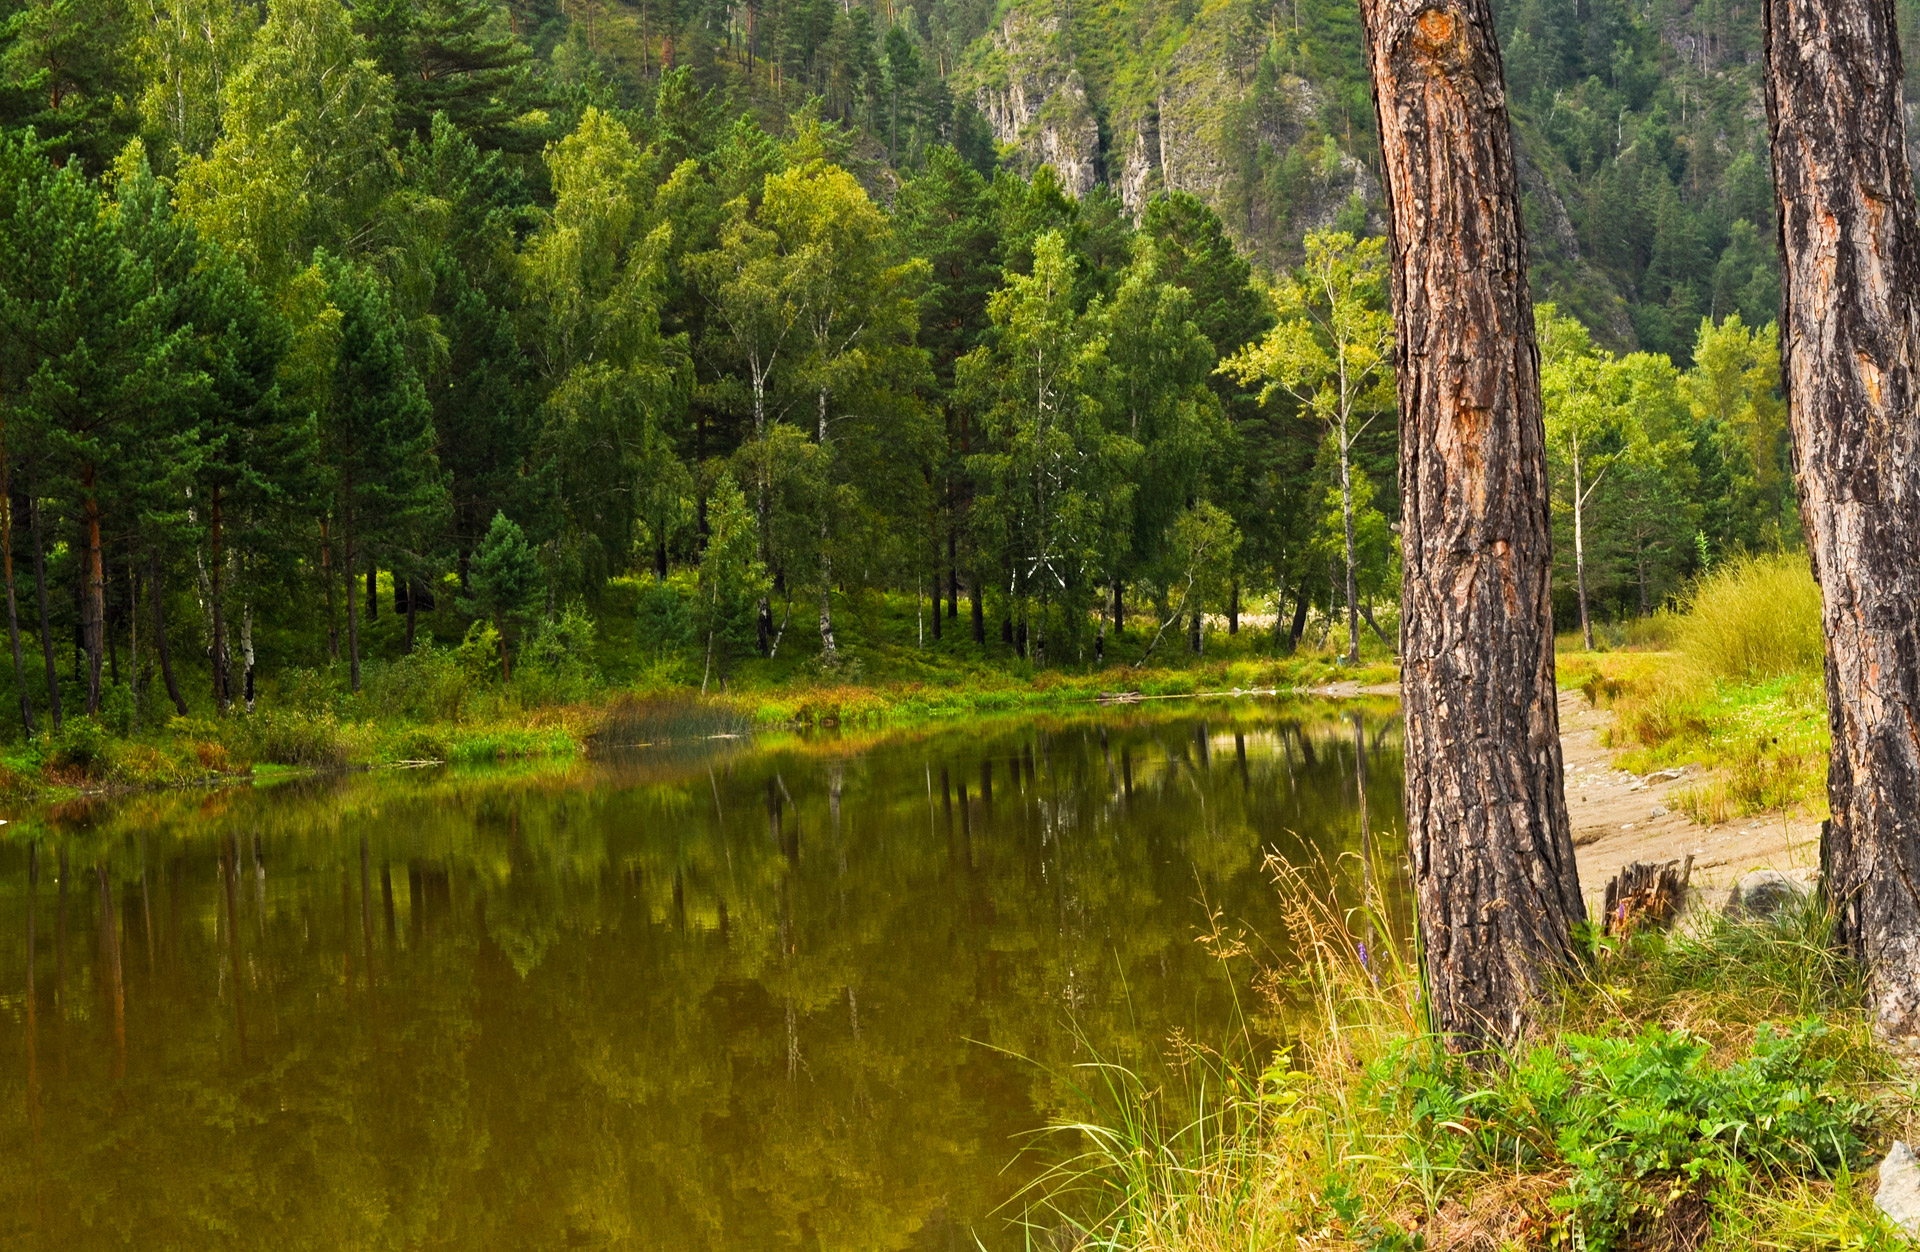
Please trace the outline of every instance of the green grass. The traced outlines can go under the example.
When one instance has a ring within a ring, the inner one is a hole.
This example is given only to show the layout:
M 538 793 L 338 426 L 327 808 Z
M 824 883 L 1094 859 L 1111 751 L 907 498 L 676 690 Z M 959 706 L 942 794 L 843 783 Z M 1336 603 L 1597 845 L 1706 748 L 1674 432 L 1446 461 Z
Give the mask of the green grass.
M 1825 813 L 1825 780 L 1830 741 L 1822 674 L 1823 652 L 1819 596 L 1802 556 L 1776 556 L 1728 562 L 1698 585 L 1680 610 L 1664 612 L 1637 629 L 1638 640 L 1661 651 L 1577 652 L 1563 647 L 1560 665 L 1562 685 L 1580 688 L 1595 705 L 1610 706 L 1616 715 L 1608 743 L 1621 751 L 1618 764 L 1637 773 L 1688 766 L 1700 779 L 1675 792 L 1675 805 L 1699 822 L 1712 823 L 1773 811 L 1799 811 L 1817 819 Z
M 836 598 L 840 662 L 823 666 L 810 618 L 796 610 L 773 658 L 761 658 L 735 643 L 700 694 L 706 656 L 689 635 L 684 574 L 662 586 L 650 578 L 614 580 L 595 607 L 567 607 L 545 633 L 521 640 L 512 681 L 501 679 L 496 651 L 448 607 L 420 616 L 416 649 L 404 652 L 404 621 L 389 612 L 366 625 L 362 690 L 348 692 L 344 665 L 274 661 L 288 641 L 264 642 L 257 709 L 214 718 L 205 704 L 206 676 L 183 669 L 181 679 L 196 715 L 172 718 L 162 693 L 148 689 L 137 718 L 128 688 L 112 684 L 99 719 L 70 717 L 59 735 L 46 732 L 0 751 L 0 795 L 205 784 L 264 770 L 340 769 L 437 761 L 572 760 L 596 738 L 633 744 L 790 727 L 906 727 L 948 719 L 1069 710 L 1118 694 L 1145 699 L 1321 686 L 1333 682 L 1392 683 L 1397 675 L 1390 652 L 1369 636 L 1358 667 L 1339 663 L 1337 631 L 1322 646 L 1318 621 L 1296 656 L 1275 657 L 1269 631 L 1210 629 L 1204 654 L 1195 656 L 1171 631 L 1145 667 L 1136 665 L 1152 633 L 1139 615 L 1124 638 L 1111 639 L 1103 662 L 1086 656 L 1092 637 L 1056 646 L 1052 664 L 1038 668 L 991 632 L 988 644 L 973 644 L 964 614 L 933 639 L 928 601 L 861 592 Z
M 1425 1027 L 1411 964 L 1375 936 L 1365 962 L 1349 916 L 1312 899 L 1294 876 L 1283 883 L 1300 971 L 1268 977 L 1268 1014 L 1289 1024 L 1290 1045 L 1262 1058 L 1240 1044 L 1179 1050 L 1173 1083 L 1094 1061 L 1080 1070 L 1085 1116 L 1057 1126 L 1067 1157 L 1027 1198 L 1035 1230 L 1086 1229 L 1084 1247 L 1178 1252 L 1278 1248 L 1393 1250 L 1471 1248 L 1895 1249 L 1904 1245 L 1872 1207 L 1870 1167 L 1914 1112 L 1913 1090 L 1872 1036 L 1854 969 L 1833 951 L 1827 916 L 1813 908 L 1775 924 L 1716 922 L 1690 934 L 1599 942 L 1533 1040 L 1510 1053 L 1470 1064 L 1447 1054 Z

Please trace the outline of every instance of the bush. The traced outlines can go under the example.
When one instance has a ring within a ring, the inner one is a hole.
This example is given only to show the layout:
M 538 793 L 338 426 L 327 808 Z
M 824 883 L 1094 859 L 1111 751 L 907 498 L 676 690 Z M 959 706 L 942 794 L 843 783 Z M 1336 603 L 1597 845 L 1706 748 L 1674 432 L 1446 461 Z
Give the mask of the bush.
M 1685 611 L 1672 621 L 1672 642 L 1690 668 L 1704 678 L 1754 681 L 1797 673 L 1818 673 L 1823 665 L 1824 645 L 1820 596 L 1803 555 L 1774 555 L 1729 561 L 1697 582 Z
M 387 717 L 458 721 L 475 679 L 453 650 L 434 647 L 430 642 L 420 642 L 412 653 L 372 669 L 363 684 L 363 697 L 372 711 Z
M 239 735 L 251 760 L 276 764 L 320 767 L 345 765 L 351 756 L 350 743 L 341 725 L 330 711 L 308 713 L 292 710 L 261 709 L 245 717 Z
M 112 731 L 96 718 L 81 716 L 66 720 L 61 731 L 50 739 L 45 759 L 49 772 L 67 781 L 97 780 L 105 777 L 111 766 Z
M 663 659 L 689 645 L 693 638 L 692 611 L 685 598 L 671 585 L 658 580 L 647 582 L 640 590 L 635 609 L 635 626 L 637 642 L 644 651 L 658 659 Z
M 581 607 L 572 604 L 557 617 L 540 622 L 523 645 L 514 685 L 528 704 L 564 703 L 585 698 L 599 678 L 591 660 L 596 631 L 592 620 Z

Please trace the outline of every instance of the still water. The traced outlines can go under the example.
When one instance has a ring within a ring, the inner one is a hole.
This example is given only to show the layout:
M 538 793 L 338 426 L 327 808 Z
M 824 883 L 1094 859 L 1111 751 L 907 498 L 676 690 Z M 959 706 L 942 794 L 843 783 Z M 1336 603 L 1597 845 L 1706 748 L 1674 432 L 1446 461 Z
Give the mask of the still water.
M 299 1248 L 945 1249 L 1018 1246 L 1018 1195 L 1056 1150 L 1030 1132 L 1085 1111 L 1072 1094 L 1073 1067 L 1094 1054 L 1149 1067 L 1176 1034 L 1203 1042 L 1261 1030 L 1251 959 L 1220 961 L 1196 938 L 1219 926 L 1241 933 L 1268 966 L 1286 959 L 1268 854 L 1310 866 L 1331 891 L 1356 896 L 1361 840 L 1398 841 L 1401 775 L 1397 726 L 1376 713 L 1241 703 L 862 738 L 827 735 L 620 752 L 556 771 L 405 771 L 82 804 L 10 817 L 0 855 L 0 1246 L 26 1249 Z

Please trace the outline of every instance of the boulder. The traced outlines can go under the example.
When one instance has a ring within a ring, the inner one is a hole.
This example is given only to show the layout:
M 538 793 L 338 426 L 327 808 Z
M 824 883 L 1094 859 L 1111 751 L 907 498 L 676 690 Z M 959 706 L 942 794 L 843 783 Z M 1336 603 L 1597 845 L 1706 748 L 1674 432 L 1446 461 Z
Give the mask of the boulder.
M 1874 1203 L 1890 1221 L 1910 1237 L 1920 1238 L 1920 1163 L 1904 1142 L 1895 1141 L 1879 1169 L 1879 1184 Z
M 1743 876 L 1733 889 L 1725 909 L 1729 916 L 1754 920 L 1773 921 L 1801 906 L 1810 894 L 1807 884 L 1788 874 L 1772 870 L 1754 870 Z

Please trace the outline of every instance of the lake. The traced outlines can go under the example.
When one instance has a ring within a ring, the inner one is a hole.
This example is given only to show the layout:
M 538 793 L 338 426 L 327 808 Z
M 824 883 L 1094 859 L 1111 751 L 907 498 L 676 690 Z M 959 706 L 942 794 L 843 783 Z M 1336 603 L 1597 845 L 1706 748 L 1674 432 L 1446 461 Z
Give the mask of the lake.
M 1287 941 L 1266 857 L 1296 863 L 1343 900 L 1358 901 L 1362 842 L 1399 848 L 1402 764 L 1397 723 L 1337 707 L 1224 700 L 893 733 L 782 735 L 606 751 L 562 767 L 385 771 L 75 803 L 9 815 L 0 851 L 0 1239 L 5 1248 L 942 1249 L 1021 1247 L 1022 1190 L 1068 1146 L 1033 1132 L 1084 1112 L 1074 1086 L 1094 1056 L 1151 1070 L 1173 1039 L 1271 1049 L 1285 1021 L 1253 988 L 1256 965 L 1284 969 Z M 1203 935 L 1236 935 L 1254 956 L 1223 958 Z

